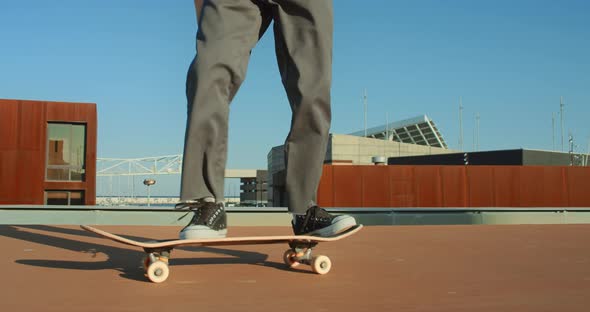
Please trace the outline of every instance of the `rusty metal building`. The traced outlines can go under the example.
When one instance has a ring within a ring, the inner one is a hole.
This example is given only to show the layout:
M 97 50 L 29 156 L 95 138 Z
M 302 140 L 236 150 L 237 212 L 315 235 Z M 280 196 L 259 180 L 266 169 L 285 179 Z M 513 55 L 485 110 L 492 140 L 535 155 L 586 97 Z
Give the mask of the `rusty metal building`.
M 587 189 L 590 179 L 590 167 L 572 166 L 493 166 L 486 165 L 474 166 L 410 165 L 368 166 L 352 166 L 325 165 L 318 192 L 318 204 L 323 207 L 508 207 L 590 207 L 590 194 Z
M 94 205 L 96 196 L 96 156 L 97 134 L 97 114 L 96 105 L 91 103 L 73 103 L 0 99 L 0 204 L 69 205 Z

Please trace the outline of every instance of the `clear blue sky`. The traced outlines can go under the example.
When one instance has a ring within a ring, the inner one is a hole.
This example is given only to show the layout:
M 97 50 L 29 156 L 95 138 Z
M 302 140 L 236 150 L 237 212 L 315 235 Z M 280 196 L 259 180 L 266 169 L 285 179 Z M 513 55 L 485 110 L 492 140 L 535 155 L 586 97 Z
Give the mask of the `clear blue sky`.
M 368 89 L 369 126 L 384 124 L 386 112 L 392 121 L 427 113 L 437 123 L 451 148 L 458 148 L 458 97 L 463 96 L 466 150 L 472 149 L 475 113 L 481 114 L 480 145 L 482 150 L 513 148 L 551 149 L 551 114 L 559 112 L 559 97 L 564 96 L 566 104 L 565 128 L 574 134 L 580 151 L 586 152 L 590 136 L 590 0 L 505 0 L 485 1 L 461 0 L 369 1 L 335 0 L 335 30 L 332 133 L 347 133 L 363 129 L 361 94 L 364 87 Z M 93 102 L 98 104 L 99 122 L 98 157 L 141 157 L 181 153 L 186 115 L 184 88 L 186 69 L 194 54 L 196 25 L 192 0 L 57 1 L 20 0 L 0 2 L 0 98 Z M 290 112 L 278 74 L 274 54 L 274 44 L 271 30 L 254 50 L 246 80 L 232 105 L 228 168 L 265 168 L 268 149 L 282 143 L 288 131 Z M 559 148 L 559 132 L 555 132 Z

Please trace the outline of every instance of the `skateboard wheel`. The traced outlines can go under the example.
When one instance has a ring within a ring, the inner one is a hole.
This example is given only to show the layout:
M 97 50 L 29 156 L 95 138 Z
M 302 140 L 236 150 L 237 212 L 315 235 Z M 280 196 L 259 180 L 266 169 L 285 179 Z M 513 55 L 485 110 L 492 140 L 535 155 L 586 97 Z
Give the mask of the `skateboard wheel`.
M 168 278 L 169 274 L 169 270 L 168 266 L 165 262 L 161 261 L 157 261 L 152 263 L 148 266 L 147 273 L 148 277 L 151 281 L 155 283 L 159 283 L 163 282 Z
M 318 274 L 322 275 L 326 274 L 330 271 L 331 267 L 332 266 L 331 261 L 328 257 L 323 255 L 320 255 L 313 258 L 311 263 L 312 271 Z
M 295 260 L 297 253 L 294 251 L 290 249 L 289 249 L 284 252 L 283 259 L 285 264 L 292 268 L 297 266 L 301 263 Z

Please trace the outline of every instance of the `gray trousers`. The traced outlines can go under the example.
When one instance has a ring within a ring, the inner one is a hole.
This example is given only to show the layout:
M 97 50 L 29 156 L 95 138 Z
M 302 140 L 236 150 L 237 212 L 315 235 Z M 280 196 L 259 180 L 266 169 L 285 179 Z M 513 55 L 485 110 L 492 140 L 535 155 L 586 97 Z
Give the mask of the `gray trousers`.
M 286 186 L 289 211 L 303 214 L 315 201 L 328 141 L 331 118 L 330 97 L 332 61 L 333 11 L 332 0 L 205 0 L 199 19 L 199 28 L 197 36 L 197 54 L 188 71 L 186 89 L 188 104 L 188 112 L 181 183 L 181 201 L 212 197 L 221 202 L 224 196 L 224 177 L 227 153 L 229 105 L 245 77 L 251 51 L 273 20 L 278 67 L 292 111 L 291 127 L 285 142 Z

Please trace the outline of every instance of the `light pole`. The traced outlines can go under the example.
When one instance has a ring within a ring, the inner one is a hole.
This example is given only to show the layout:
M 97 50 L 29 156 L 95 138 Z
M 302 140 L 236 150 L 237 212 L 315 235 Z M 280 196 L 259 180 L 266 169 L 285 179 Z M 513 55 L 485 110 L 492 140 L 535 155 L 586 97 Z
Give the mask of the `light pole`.
M 459 150 L 462 151 L 463 151 L 463 132 L 462 115 L 463 109 L 462 100 L 462 96 L 460 96 L 459 99 Z
M 150 207 L 150 186 L 154 185 L 156 182 L 156 180 L 152 179 L 145 179 L 143 182 L 143 184 L 147 186 L 148 194 L 147 206 Z

